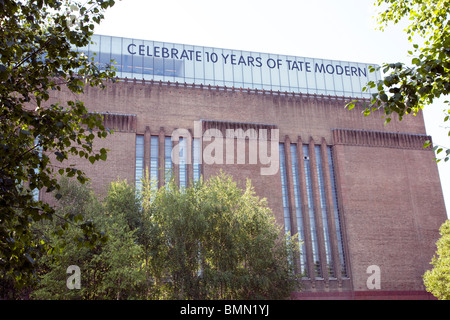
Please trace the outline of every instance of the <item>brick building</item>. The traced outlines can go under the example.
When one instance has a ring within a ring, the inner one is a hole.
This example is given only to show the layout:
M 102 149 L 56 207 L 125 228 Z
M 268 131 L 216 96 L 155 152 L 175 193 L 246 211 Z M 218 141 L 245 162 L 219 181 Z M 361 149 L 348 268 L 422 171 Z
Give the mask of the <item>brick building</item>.
M 298 233 L 304 242 L 298 260 L 298 272 L 303 273 L 304 291 L 292 295 L 300 299 L 365 299 L 380 298 L 426 299 L 431 297 L 423 287 L 422 274 L 429 268 L 439 234 L 438 229 L 447 217 L 437 168 L 432 149 L 423 147 L 424 141 L 430 139 L 426 134 L 422 114 L 385 126 L 381 111 L 364 118 L 358 110 L 349 111 L 343 107 L 352 98 L 366 99 L 371 94 L 361 92 L 367 80 L 378 80 L 379 74 L 369 72 L 369 65 L 363 64 L 199 47 L 102 36 L 95 36 L 91 47 L 79 49 L 91 56 L 94 51 L 100 64 L 116 60 L 120 82 L 109 84 L 105 90 L 89 88 L 81 98 L 89 109 L 104 114 L 106 126 L 116 132 L 95 146 L 110 149 L 107 161 L 84 168 L 98 193 L 103 193 L 109 182 L 121 178 L 137 184 L 146 167 L 161 187 L 170 169 L 181 186 L 187 186 L 202 175 L 206 179 L 222 170 L 232 175 L 239 184 L 250 178 L 258 195 L 266 198 L 278 222 L 287 232 Z M 73 99 L 67 92 L 57 92 L 53 98 L 58 100 Z

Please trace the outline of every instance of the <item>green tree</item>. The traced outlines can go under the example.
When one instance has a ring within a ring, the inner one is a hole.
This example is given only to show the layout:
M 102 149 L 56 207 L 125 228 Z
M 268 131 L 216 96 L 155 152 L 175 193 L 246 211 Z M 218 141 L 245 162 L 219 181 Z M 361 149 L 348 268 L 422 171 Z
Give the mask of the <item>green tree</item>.
M 276 225 L 274 218 L 265 200 L 256 196 L 249 180 L 244 190 L 239 189 L 231 177 L 222 174 L 207 181 L 197 183 L 193 187 L 180 189 L 173 181 L 157 191 L 144 181 L 142 200 L 145 216 L 150 219 L 153 236 L 148 266 L 153 279 L 153 292 L 164 298 L 185 299 L 279 299 L 288 297 L 291 292 L 298 288 L 299 281 L 296 277 L 291 259 L 298 246 L 293 240 L 282 236 L 281 228 Z
M 31 222 L 53 218 L 54 210 L 50 205 L 33 199 L 33 191 L 44 189 L 49 192 L 59 189 L 57 174 L 75 176 L 83 184 L 88 178 L 80 169 L 66 165 L 65 160 L 71 155 L 86 159 L 93 163 L 98 160 L 105 160 L 107 149 L 94 149 L 93 142 L 96 137 L 105 138 L 109 131 L 102 124 L 102 118 L 97 114 L 90 114 L 79 97 L 85 86 L 104 86 L 104 81 L 112 78 L 114 74 L 111 67 L 101 68 L 74 48 L 87 45 L 95 27 L 103 18 L 104 10 L 113 5 L 114 0 L 1 0 L 0 5 L 0 254 L 1 281 L 8 273 L 20 285 L 27 284 L 36 258 L 43 249 L 43 244 L 34 242 L 30 229 Z M 75 99 L 62 102 L 49 100 L 52 91 L 66 87 Z M 89 224 L 84 224 L 87 235 L 95 230 Z
M 400 121 L 407 115 L 416 114 L 426 106 L 436 102 L 439 98 L 447 96 L 450 92 L 450 20 L 448 16 L 450 9 L 450 0 L 377 0 L 376 5 L 381 6 L 387 6 L 378 16 L 378 23 L 382 31 L 391 23 L 396 24 L 402 21 L 410 21 L 405 31 L 409 41 L 414 42 L 412 50 L 408 52 L 412 57 L 411 65 L 406 65 L 402 63 L 386 63 L 381 67 L 385 75 L 383 79 L 377 82 L 369 82 L 366 90 L 375 88 L 375 93 L 372 94 L 371 105 L 365 107 L 364 114 L 369 115 L 372 111 L 382 108 L 386 122 L 390 122 L 393 115 L 397 115 Z M 450 157 L 450 148 L 438 145 L 434 147 L 437 154 L 437 161 L 443 160 L 448 161 Z M 450 116 L 449 101 L 445 101 L 443 109 L 443 122 L 449 121 Z M 352 109 L 355 105 L 356 101 L 352 101 L 347 106 Z M 430 146 L 429 140 L 424 146 Z
M 437 243 L 437 257 L 434 256 L 431 263 L 433 265 L 433 269 L 427 271 L 424 275 L 424 283 L 428 292 L 432 293 L 436 297 L 441 300 L 450 300 L 450 220 L 448 220 L 441 226 L 440 231 L 441 237 Z
M 52 254 L 42 254 L 38 260 L 39 284 L 31 293 L 31 298 L 46 299 L 283 299 L 299 288 L 299 282 L 294 272 L 293 255 L 298 255 L 298 245 L 295 238 L 283 236 L 281 227 L 277 226 L 265 200 L 256 196 L 249 181 L 244 189 L 238 188 L 231 177 L 222 174 L 205 182 L 200 182 L 191 187 L 180 189 L 173 180 L 158 190 L 148 179 L 144 180 L 140 195 L 124 181 L 111 182 L 107 195 L 101 200 L 87 187 L 64 178 L 61 182 L 61 198 L 55 212 L 61 216 L 75 214 L 75 222 L 82 218 L 99 226 L 108 237 L 107 241 L 100 242 L 76 241 L 84 236 L 82 230 L 73 222 L 69 222 L 63 234 L 56 225 L 62 223 L 61 218 L 50 221 L 40 221 L 33 224 L 36 237 L 47 241 Z M 77 265 L 81 271 L 81 290 L 69 290 L 66 286 L 67 266 Z
M 52 255 L 43 255 L 38 261 L 40 275 L 39 286 L 32 294 L 32 298 L 43 299 L 134 299 L 142 297 L 145 275 L 141 267 L 142 250 L 130 225 L 128 216 L 136 216 L 140 207 L 134 207 L 134 213 L 131 204 L 136 202 L 135 190 L 124 181 L 119 181 L 111 183 L 106 197 L 100 202 L 95 194 L 84 185 L 63 179 L 61 183 L 61 200 L 56 212 L 62 214 L 75 211 L 94 223 L 108 236 L 107 241 L 97 241 L 88 246 L 75 239 L 84 236 L 81 228 L 74 224 L 69 224 L 67 232 L 60 235 L 55 234 L 55 222 L 39 222 L 40 226 L 38 235 L 42 234 L 49 239 L 49 243 L 55 251 Z M 81 271 L 81 288 L 70 290 L 66 287 L 67 269 L 71 264 L 79 267 Z

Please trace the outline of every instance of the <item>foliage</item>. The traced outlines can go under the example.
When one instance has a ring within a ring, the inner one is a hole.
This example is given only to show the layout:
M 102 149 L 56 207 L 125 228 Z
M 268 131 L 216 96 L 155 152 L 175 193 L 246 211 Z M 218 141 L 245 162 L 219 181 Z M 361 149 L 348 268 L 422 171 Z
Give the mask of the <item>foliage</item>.
M 148 266 L 153 277 L 153 291 L 159 295 L 155 298 L 188 299 L 276 299 L 285 298 L 298 287 L 299 282 L 295 275 L 290 259 L 298 247 L 293 240 L 281 236 L 281 229 L 276 226 L 273 216 L 264 199 L 259 199 L 255 194 L 250 182 L 248 180 L 245 190 L 240 190 L 230 176 L 222 174 L 205 182 L 196 183 L 193 187 L 180 190 L 173 181 L 169 185 L 153 194 L 149 191 L 153 189 L 144 180 L 143 210 L 151 221 L 154 236 Z
M 428 291 L 441 300 L 450 300 L 450 220 L 448 220 L 441 226 L 440 231 L 441 237 L 437 243 L 437 252 L 438 257 L 434 256 L 431 263 L 433 265 L 433 269 L 427 271 L 424 275 L 424 283 Z
M 69 223 L 68 232 L 60 236 L 55 235 L 55 221 L 36 223 L 37 236 L 48 238 L 54 253 L 50 255 L 42 255 L 38 262 L 40 283 L 30 296 L 40 299 L 280 299 L 289 297 L 290 293 L 299 288 L 299 282 L 294 272 L 291 257 L 298 252 L 298 244 L 292 239 L 284 239 L 264 199 L 257 198 L 249 181 L 242 191 L 230 177 L 223 174 L 206 182 L 200 182 L 191 187 L 179 189 L 174 180 L 158 190 L 148 179 L 144 180 L 140 196 L 124 181 L 116 181 L 111 184 L 107 195 L 101 201 L 83 185 L 61 182 L 61 204 L 57 209 L 58 213 L 63 214 L 75 211 L 102 228 L 109 239 L 105 242 L 96 242 L 94 246 L 84 245 L 75 238 L 84 236 L 79 228 Z M 66 289 L 66 268 L 71 265 L 78 265 L 81 271 L 81 290 Z
M 376 92 L 372 94 L 371 105 L 365 108 L 364 112 L 365 116 L 378 109 L 382 109 L 387 123 L 391 121 L 393 114 L 397 115 L 400 122 L 406 115 L 416 114 L 427 105 L 431 104 L 441 97 L 447 96 L 450 92 L 450 20 L 448 16 L 450 9 L 450 0 L 377 0 L 378 6 L 387 5 L 388 7 L 378 15 L 378 22 L 382 31 L 390 22 L 395 24 L 409 18 L 409 24 L 405 31 L 410 42 L 415 42 L 418 38 L 423 44 L 413 43 L 413 50 L 408 52 L 413 57 L 410 66 L 400 63 L 387 63 L 383 65 L 384 79 L 377 82 L 370 81 L 365 90 L 376 88 Z M 439 156 L 445 149 L 445 155 L 436 161 L 443 160 L 448 161 L 450 157 L 450 148 L 437 145 L 433 148 Z M 444 123 L 450 119 L 450 108 L 448 108 L 449 101 L 444 101 L 447 107 L 443 108 L 443 117 Z M 352 101 L 347 105 L 351 110 L 355 105 L 356 101 Z M 427 141 L 424 147 L 430 146 L 431 142 Z M 376 71 L 373 67 L 371 71 Z
M 37 190 L 53 191 L 59 189 L 57 174 L 73 176 L 83 183 L 88 179 L 80 169 L 64 164 L 71 154 L 93 162 L 106 159 L 106 149 L 96 150 L 93 145 L 94 139 L 107 137 L 109 131 L 102 124 L 102 118 L 97 114 L 90 114 L 78 96 L 86 86 L 103 86 L 104 81 L 115 75 L 111 68 L 100 70 L 98 66 L 74 48 L 87 45 L 95 25 L 102 20 L 104 10 L 113 5 L 113 0 L 89 0 L 80 2 L 75 0 L 1 0 L 0 5 L 0 202 L 0 256 L 1 280 L 8 275 L 13 277 L 19 286 L 29 283 L 35 260 L 44 248 L 42 241 L 33 242 L 30 227 L 32 222 L 53 218 L 54 210 L 50 205 L 34 199 L 32 193 Z M 66 86 L 74 99 L 63 103 L 51 99 L 52 91 L 58 90 Z M 91 225 L 84 224 L 85 234 L 97 235 Z M 71 216 L 64 216 L 67 221 Z
M 61 189 L 63 195 L 57 211 L 61 213 L 76 211 L 90 221 L 103 228 L 103 232 L 108 236 L 107 241 L 97 241 L 90 245 L 85 245 L 75 239 L 84 236 L 82 231 L 78 226 L 70 224 L 67 232 L 58 236 L 52 231 L 55 227 L 55 222 L 40 222 L 39 230 L 49 241 L 55 251 L 52 255 L 43 255 L 38 261 L 40 276 L 40 283 L 38 288 L 33 292 L 32 297 L 38 299 L 118 299 L 135 298 L 139 293 L 140 284 L 144 279 L 140 261 L 142 253 L 141 247 L 135 242 L 136 237 L 127 221 L 127 215 L 137 214 L 132 209 L 138 210 L 138 207 L 132 207 L 128 210 L 123 210 L 132 202 L 136 202 L 134 188 L 127 185 L 125 181 L 119 181 L 111 183 L 107 196 L 100 202 L 94 194 L 85 186 L 69 182 L 64 178 Z M 67 269 L 71 264 L 80 267 L 81 273 L 81 290 L 70 290 L 66 287 Z

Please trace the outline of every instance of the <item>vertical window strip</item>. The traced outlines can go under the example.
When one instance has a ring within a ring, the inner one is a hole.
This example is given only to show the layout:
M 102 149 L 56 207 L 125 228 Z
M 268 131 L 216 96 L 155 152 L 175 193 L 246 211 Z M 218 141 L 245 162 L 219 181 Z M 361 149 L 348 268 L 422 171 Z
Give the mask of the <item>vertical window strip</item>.
M 143 178 L 144 168 L 144 136 L 142 135 L 137 135 L 136 138 L 136 159 L 135 178 L 135 182 L 136 190 L 140 190 L 142 185 L 141 179 Z
M 200 162 L 201 156 L 200 143 L 200 139 L 198 138 L 194 138 L 193 141 L 193 179 L 195 182 L 200 180 L 201 174 Z
M 168 183 L 172 177 L 173 174 L 172 169 L 172 159 L 171 155 L 172 149 L 172 142 L 171 137 L 165 137 L 165 162 L 164 167 L 165 171 L 165 183 Z
M 312 252 L 314 261 L 314 269 L 316 277 L 322 277 L 322 273 L 320 263 L 320 257 L 319 250 L 317 233 L 315 220 L 314 205 L 312 189 L 311 180 L 311 176 L 309 154 L 309 150 L 308 145 L 303 145 L 304 160 L 305 178 L 306 179 L 308 206 L 309 218 L 310 224 Z
M 321 149 L 321 145 L 316 145 L 315 148 L 316 161 L 316 165 L 318 177 L 318 185 L 319 189 L 322 220 L 323 233 L 325 244 L 325 252 L 328 275 L 331 277 L 335 277 L 332 255 L 329 229 L 327 213 L 326 199 L 324 181 L 322 164 Z
M 151 136 L 150 146 L 151 150 L 150 161 L 150 178 L 153 184 L 154 182 L 156 186 L 158 186 L 158 182 L 159 180 L 158 176 L 159 158 L 159 137 L 157 136 Z
M 329 166 L 332 193 L 333 203 L 334 218 L 335 222 L 336 233 L 338 245 L 338 250 L 340 263 L 341 273 L 342 277 L 348 277 L 346 264 L 346 260 L 344 252 L 343 242 L 343 238 L 341 226 L 341 221 L 339 212 L 337 195 L 333 161 L 332 152 L 331 146 L 327 146 L 327 150 Z
M 179 184 L 180 188 L 182 187 L 186 187 L 187 185 L 187 160 L 186 139 L 180 136 L 179 141 L 179 149 L 178 147 L 179 155 Z
M 291 161 L 293 178 L 293 182 L 295 202 L 297 227 L 297 231 L 299 236 L 299 240 L 305 242 L 305 235 L 304 230 L 303 217 L 301 203 L 300 190 L 298 174 L 297 146 L 296 144 L 291 144 Z M 304 277 L 308 277 L 307 262 L 306 251 L 300 247 L 300 271 Z
M 290 217 L 288 197 L 287 183 L 286 170 L 286 165 L 285 152 L 284 143 L 280 143 L 279 149 L 280 157 L 280 173 L 281 177 L 283 208 L 284 214 L 285 232 L 289 234 L 290 236 L 291 232 L 291 228 Z

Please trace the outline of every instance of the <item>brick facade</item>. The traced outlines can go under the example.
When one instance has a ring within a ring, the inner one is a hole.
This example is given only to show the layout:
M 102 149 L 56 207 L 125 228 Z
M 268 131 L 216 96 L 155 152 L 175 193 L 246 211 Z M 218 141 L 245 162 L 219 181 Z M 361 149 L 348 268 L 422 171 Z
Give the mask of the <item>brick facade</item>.
M 308 261 L 313 259 L 306 190 L 303 145 L 309 146 L 311 169 L 316 163 L 315 146 L 320 146 L 323 171 L 323 189 L 325 194 L 332 261 L 336 270 L 341 270 L 337 237 L 342 236 L 347 273 L 344 277 L 339 271 L 331 278 L 325 271 L 321 278 L 310 277 L 303 280 L 304 291 L 292 294 L 294 298 L 368 299 L 373 298 L 429 298 L 421 278 L 433 256 L 440 226 L 446 219 L 445 207 L 433 151 L 422 147 L 427 138 L 422 114 L 408 117 L 400 122 L 394 120 L 385 127 L 381 112 L 375 112 L 366 118 L 357 110 L 347 111 L 344 98 L 335 97 L 180 84 L 122 79 L 103 90 L 89 88 L 81 98 L 90 111 L 105 113 L 105 125 L 115 130 L 114 134 L 96 144 L 96 148 L 109 148 L 108 160 L 94 165 L 82 165 L 97 192 L 104 193 L 107 183 L 118 178 L 134 183 L 136 160 L 136 135 L 144 135 L 144 145 L 149 146 L 150 136 L 159 136 L 159 165 L 164 163 L 164 136 L 170 136 L 175 129 L 185 128 L 195 138 L 195 121 L 201 124 L 202 134 L 208 128 L 216 128 L 226 136 L 226 129 L 241 128 L 245 131 L 252 127 L 259 135 L 259 129 L 279 129 L 279 142 L 284 143 L 286 154 L 286 173 L 291 229 L 296 230 L 295 204 L 291 154 L 287 151 L 292 143 L 297 145 L 298 177 L 306 239 L 303 247 Z M 206 179 L 222 170 L 233 175 L 241 185 L 250 178 L 258 195 L 266 198 L 279 224 L 284 225 L 282 191 L 280 171 L 270 175 L 261 175 L 261 169 L 268 166 L 262 163 L 250 164 L 248 152 L 252 137 L 245 140 L 246 156 L 244 165 L 237 163 L 238 153 L 233 156 L 233 164 L 202 164 L 202 174 Z M 316 170 L 311 170 L 311 181 L 317 225 L 319 250 L 322 269 L 325 270 L 324 220 L 320 218 L 319 178 Z M 336 234 L 336 221 L 333 215 L 332 179 L 327 154 L 328 146 L 332 151 L 334 175 L 340 220 L 341 234 Z M 365 272 L 370 265 L 380 266 L 380 289 L 369 290 L 366 283 L 370 274 Z M 145 147 L 144 164 L 150 166 L 150 147 Z M 59 100 L 72 98 L 61 92 L 52 98 Z M 192 180 L 192 165 L 187 165 L 188 178 Z M 314 272 L 311 262 L 308 266 L 310 276 Z M 246 137 L 234 137 L 233 142 Z M 160 172 L 160 186 L 164 180 Z M 203 142 L 203 150 L 209 145 Z M 173 172 L 178 175 L 176 165 Z

